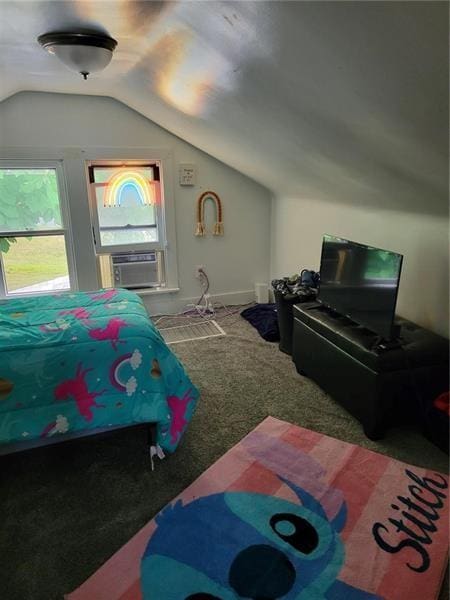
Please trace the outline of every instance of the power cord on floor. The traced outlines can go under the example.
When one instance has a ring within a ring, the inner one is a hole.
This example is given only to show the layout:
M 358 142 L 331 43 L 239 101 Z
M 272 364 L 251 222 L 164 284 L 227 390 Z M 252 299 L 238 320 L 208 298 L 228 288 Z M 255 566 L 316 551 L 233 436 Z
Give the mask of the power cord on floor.
M 183 312 L 172 314 L 169 313 L 156 315 L 152 318 L 154 325 L 160 325 L 163 320 L 170 320 L 175 319 L 187 321 L 199 321 L 206 322 L 212 320 L 221 320 L 240 315 L 242 309 L 255 304 L 254 302 L 245 303 L 236 305 L 226 305 L 219 301 L 213 303 L 214 312 L 210 314 L 201 314 L 191 309 Z
M 199 279 L 203 289 L 202 293 L 199 299 L 196 304 L 188 305 L 187 306 L 192 306 L 195 311 L 202 316 L 214 314 L 214 308 L 211 302 L 211 298 L 209 292 L 210 285 L 208 276 L 203 267 L 198 267 L 198 279 Z
M 170 314 L 171 313 L 154 315 L 152 320 L 156 326 L 164 319 L 190 319 L 213 320 L 222 319 L 239 314 L 242 309 L 255 303 L 253 302 L 228 306 L 219 300 L 212 301 L 209 291 L 210 287 L 209 277 L 203 267 L 198 267 L 198 277 L 202 287 L 202 291 L 201 295 L 196 303 L 191 303 L 186 305 L 186 309 L 178 313 Z

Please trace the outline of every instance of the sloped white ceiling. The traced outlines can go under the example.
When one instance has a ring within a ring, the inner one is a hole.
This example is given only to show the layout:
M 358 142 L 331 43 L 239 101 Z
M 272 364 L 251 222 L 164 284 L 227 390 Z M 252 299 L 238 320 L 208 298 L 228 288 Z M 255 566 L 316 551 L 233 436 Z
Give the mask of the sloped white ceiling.
M 444 213 L 446 208 L 448 81 L 447 61 L 448 5 L 444 2 L 168 2 L 131 0 L 16 1 L 1 0 L 0 5 L 0 100 L 22 90 L 32 90 L 113 96 L 174 133 L 281 194 L 360 203 L 380 207 Z M 50 31 L 100 27 L 119 41 L 110 67 L 84 81 L 42 50 L 36 42 L 37 36 Z

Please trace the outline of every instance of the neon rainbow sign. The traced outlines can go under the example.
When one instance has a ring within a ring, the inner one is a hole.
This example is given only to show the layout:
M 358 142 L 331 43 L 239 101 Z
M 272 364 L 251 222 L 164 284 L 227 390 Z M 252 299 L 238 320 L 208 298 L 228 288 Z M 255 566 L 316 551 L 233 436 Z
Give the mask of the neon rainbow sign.
M 108 182 L 106 189 L 103 203 L 105 207 L 120 207 L 123 199 L 123 194 L 126 188 L 133 188 L 136 192 L 136 196 L 141 206 L 149 206 L 156 203 L 157 193 L 156 186 L 159 182 L 151 182 L 140 173 L 136 171 L 125 170 L 127 171 L 121 171 L 112 176 Z

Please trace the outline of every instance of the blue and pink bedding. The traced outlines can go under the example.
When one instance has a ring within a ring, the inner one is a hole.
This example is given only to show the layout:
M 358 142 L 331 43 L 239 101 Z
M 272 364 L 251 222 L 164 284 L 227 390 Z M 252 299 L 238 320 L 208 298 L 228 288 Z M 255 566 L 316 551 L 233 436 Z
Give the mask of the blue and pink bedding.
M 149 318 L 142 302 L 135 293 L 120 288 L 87 293 L 68 293 L 0 301 L 0 443 L 10 443 L 95 429 L 145 423 L 157 423 L 157 441 L 164 450 L 173 451 L 178 444 L 196 406 L 198 391 L 189 379 L 178 359 L 174 356 Z

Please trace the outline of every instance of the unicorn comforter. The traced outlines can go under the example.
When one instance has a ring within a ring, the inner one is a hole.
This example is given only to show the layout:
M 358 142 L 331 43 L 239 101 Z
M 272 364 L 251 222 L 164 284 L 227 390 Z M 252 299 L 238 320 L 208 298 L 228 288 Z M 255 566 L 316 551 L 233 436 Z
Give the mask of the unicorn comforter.
M 142 302 L 136 294 L 122 289 L 111 289 L 88 293 L 72 293 L 0 301 L 0 443 L 6 443 L 55 436 L 69 432 L 141 423 L 157 423 L 157 441 L 164 450 L 174 451 L 193 413 L 198 397 L 198 391 L 191 383 L 178 359 L 174 356 L 148 317 Z

